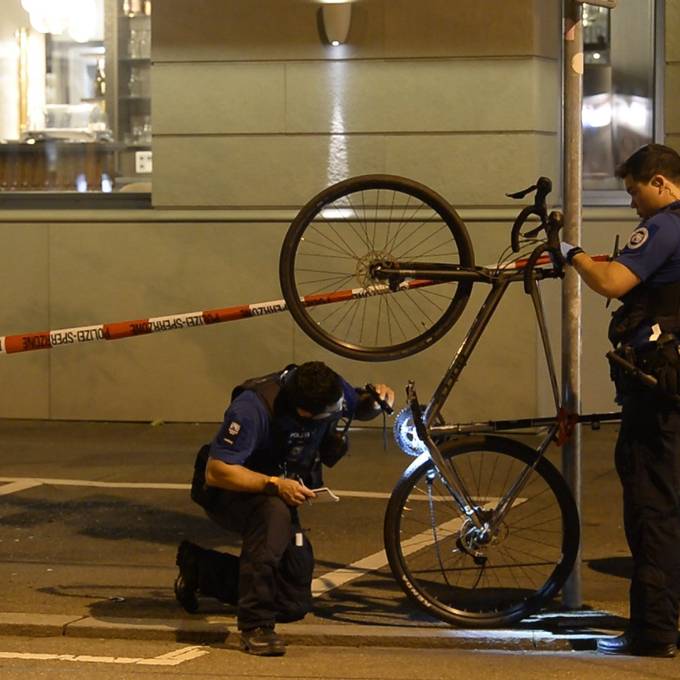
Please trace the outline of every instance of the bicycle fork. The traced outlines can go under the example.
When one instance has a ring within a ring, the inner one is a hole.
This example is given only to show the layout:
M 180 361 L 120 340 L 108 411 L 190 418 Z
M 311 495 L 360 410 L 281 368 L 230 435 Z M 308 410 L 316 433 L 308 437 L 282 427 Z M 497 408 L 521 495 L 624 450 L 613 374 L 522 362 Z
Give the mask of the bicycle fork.
M 432 439 L 423 421 L 422 410 L 417 398 L 413 381 L 408 382 L 407 393 L 417 434 L 428 450 L 431 459 L 442 481 L 463 514 L 470 520 L 478 534 L 482 544 L 488 536 L 493 535 L 521 494 L 559 428 L 559 422 L 552 424 L 537 451 L 537 455 L 532 464 L 526 466 L 521 472 L 508 491 L 504 494 L 491 514 L 483 510 L 469 495 L 455 466 L 447 462 L 436 444 Z M 476 561 L 479 556 L 460 543 L 459 548 L 470 554 Z
M 467 492 L 465 486 L 454 465 L 448 465 L 437 446 L 430 436 L 428 431 L 423 421 L 422 410 L 416 394 L 414 381 L 410 380 L 407 385 L 407 398 L 410 406 L 417 435 L 426 446 L 433 462 L 447 489 L 463 512 L 475 525 L 479 530 L 483 528 L 483 519 L 478 509 Z

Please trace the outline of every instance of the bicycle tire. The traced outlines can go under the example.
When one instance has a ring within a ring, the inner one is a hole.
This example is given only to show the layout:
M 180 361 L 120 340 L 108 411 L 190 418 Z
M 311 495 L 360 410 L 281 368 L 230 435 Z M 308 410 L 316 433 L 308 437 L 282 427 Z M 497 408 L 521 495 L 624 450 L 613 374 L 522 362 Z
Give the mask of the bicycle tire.
M 430 346 L 444 335 L 460 316 L 469 298 L 472 282 L 448 282 L 391 293 L 384 282 L 373 276 L 372 267 L 378 262 L 421 261 L 474 266 L 474 254 L 465 224 L 446 200 L 426 186 L 405 178 L 388 175 L 364 175 L 343 181 L 326 188 L 307 203 L 292 222 L 283 242 L 279 265 L 280 285 L 288 308 L 299 327 L 310 337 L 325 348 L 348 358 L 369 361 L 395 360 L 414 354 Z M 307 296 L 337 299 L 339 292 L 348 290 L 384 292 L 310 306 L 300 299 Z
M 404 592 L 424 610 L 447 623 L 477 627 L 506 625 L 526 617 L 542 608 L 557 594 L 571 572 L 577 556 L 580 536 L 578 512 L 568 486 L 553 464 L 543 457 L 490 542 L 480 549 L 471 542 L 470 526 L 435 472 L 428 454 L 422 454 L 408 467 L 393 490 L 386 511 L 384 527 L 385 548 L 393 574 Z M 537 454 L 534 449 L 515 440 L 499 437 L 485 436 L 447 442 L 440 447 L 445 459 L 454 464 L 474 501 L 482 501 L 491 509 L 522 469 L 536 461 Z M 486 559 L 481 565 L 473 556 L 475 551 L 483 553 Z

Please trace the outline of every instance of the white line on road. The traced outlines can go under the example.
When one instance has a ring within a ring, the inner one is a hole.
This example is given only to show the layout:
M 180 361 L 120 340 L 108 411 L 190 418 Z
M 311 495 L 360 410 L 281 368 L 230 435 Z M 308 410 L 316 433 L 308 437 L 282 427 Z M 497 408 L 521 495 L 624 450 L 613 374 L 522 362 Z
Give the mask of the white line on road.
M 386 552 L 382 550 L 345 567 L 329 572 L 313 580 L 312 585 L 312 591 L 313 597 L 318 597 L 353 580 L 357 579 L 370 572 L 379 570 L 388 564 Z M 431 529 L 427 529 L 402 542 L 401 549 L 403 555 L 408 556 L 434 543 L 435 536 L 446 532 L 453 533 L 459 530 L 463 522 L 463 518 L 457 517 L 436 526 L 436 532 Z M 491 497 L 484 499 L 483 507 L 490 504 L 497 505 L 500 499 Z M 525 502 L 526 498 L 518 498 L 513 502 L 513 508 Z M 427 496 L 410 498 L 410 500 L 427 500 Z M 445 497 L 436 496 L 432 500 L 449 500 Z
M 198 646 L 184 648 L 152 658 L 137 658 L 79 655 L 11 652 L 0 652 L 0 659 L 60 661 L 125 665 L 176 666 L 180 664 L 206 655 L 210 652 Z
M 105 488 L 186 490 L 190 488 L 190 484 L 112 482 L 43 478 L 18 478 L 0 477 L 0 482 L 7 482 L 6 486 L 0 488 L 0 495 L 13 493 L 43 484 L 48 485 Z M 388 564 L 385 551 L 381 550 L 343 568 L 335 570 L 315 579 L 312 584 L 312 594 L 316 597 L 358 578 L 367 573 L 381 569 Z M 405 555 L 412 553 L 434 542 L 431 530 L 427 530 L 403 543 L 402 548 Z M 390 498 L 391 493 L 342 490 L 335 490 L 339 497 L 386 499 Z M 453 532 L 459 527 L 461 519 L 454 519 L 438 527 L 438 531 L 448 530 Z M 428 495 L 411 497 L 411 501 L 429 501 Z M 498 499 L 486 498 L 484 503 L 498 503 Z M 431 500 L 446 501 L 447 497 L 435 496 Z M 521 504 L 525 499 L 519 498 L 513 505 Z
M 17 479 L 0 487 L 0 495 L 7 495 L 42 485 L 42 481 L 33 479 Z M 6 480 L 0 480 L 1 482 Z
M 331 590 L 341 586 L 370 572 L 379 570 L 389 563 L 384 549 L 345 567 L 329 572 L 313 580 L 312 587 L 313 597 L 317 597 Z M 414 536 L 402 543 L 402 553 L 406 556 L 418 551 L 434 542 L 433 531 L 429 529 Z M 457 517 L 442 524 L 437 527 L 437 532 L 456 532 L 462 524 L 462 520 Z
M 43 478 L 0 477 L 0 481 L 7 484 L 0 488 L 0 495 L 8 494 L 41 485 L 87 487 L 121 489 L 182 490 L 190 490 L 190 484 L 184 483 L 123 482 L 113 482 L 65 479 Z M 390 493 L 384 492 L 338 490 L 334 493 L 340 496 L 359 498 L 386 499 L 390 498 Z

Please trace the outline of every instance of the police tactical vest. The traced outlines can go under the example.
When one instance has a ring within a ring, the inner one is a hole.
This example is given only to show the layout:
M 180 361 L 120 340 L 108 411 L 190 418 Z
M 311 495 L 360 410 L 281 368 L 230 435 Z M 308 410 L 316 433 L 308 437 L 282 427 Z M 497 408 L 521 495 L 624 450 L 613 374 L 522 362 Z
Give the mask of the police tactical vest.
M 281 389 L 284 380 L 293 370 L 298 367 L 294 364 L 290 364 L 282 371 L 268 374 L 264 376 L 249 379 L 237 386 L 232 390 L 231 399 L 232 401 L 243 392 L 247 390 L 254 391 L 265 405 L 270 415 L 274 416 L 274 402 Z
M 680 333 L 680 282 L 653 287 L 642 282 L 621 298 L 623 305 L 613 312 L 608 332 L 608 336 L 614 347 L 629 341 L 635 330 L 643 323 L 648 321 L 651 325 L 658 324 L 662 332 Z
M 651 326 L 658 324 L 662 332 L 680 333 L 680 281 L 658 286 L 651 286 L 646 283 L 640 283 L 620 299 L 623 305 L 613 312 L 608 332 L 608 336 L 614 347 L 628 342 L 638 327 L 643 323 L 648 322 Z M 675 214 L 680 220 L 680 209 L 675 209 L 667 212 Z
M 322 475 L 321 470 L 322 456 L 319 450 L 327 440 L 335 425 L 335 420 L 314 421 L 309 420 L 303 425 L 293 418 L 275 412 L 275 403 L 285 381 L 298 366 L 291 364 L 282 371 L 247 380 L 232 391 L 232 401 L 246 390 L 254 391 L 267 409 L 270 418 L 272 454 L 280 454 L 281 471 L 288 476 L 300 476 L 311 489 L 322 485 Z M 264 452 L 253 452 L 256 456 Z

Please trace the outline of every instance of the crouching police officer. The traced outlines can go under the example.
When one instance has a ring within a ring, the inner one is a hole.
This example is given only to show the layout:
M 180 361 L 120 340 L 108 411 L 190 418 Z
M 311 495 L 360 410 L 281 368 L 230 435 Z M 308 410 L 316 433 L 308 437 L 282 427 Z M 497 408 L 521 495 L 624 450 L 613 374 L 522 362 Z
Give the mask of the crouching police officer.
M 348 449 L 347 432 L 351 419 L 370 420 L 381 412 L 380 400 L 391 406 L 394 400 L 394 392 L 386 385 L 376 385 L 372 392 L 351 386 L 322 362 L 308 362 L 259 378 L 250 380 L 234 389 L 223 423 L 211 444 L 203 447 L 197 456 L 191 497 L 204 508 L 211 519 L 225 529 L 239 533 L 243 541 L 240 557 L 202 548 L 186 541 L 179 546 L 177 557 L 179 572 L 175 585 L 176 598 L 187 612 L 194 613 L 198 608 L 197 592 L 237 606 L 237 617 L 242 649 L 253 654 L 275 656 L 285 654 L 285 645 L 275 631 L 275 623 L 301 620 L 312 608 L 311 584 L 314 561 L 311 545 L 299 526 L 297 507 L 315 495 L 312 489 L 322 486 L 322 464 L 331 467 L 341 459 Z
M 630 366 L 624 370 L 621 362 L 612 361 L 612 373 L 617 389 L 617 400 L 622 406 L 622 420 L 615 452 L 616 467 L 623 487 L 624 526 L 634 565 L 630 591 L 630 616 L 628 628 L 623 635 L 598 641 L 598 650 L 603 653 L 669 657 L 675 656 L 680 595 L 680 410 L 678 403 L 680 364 L 678 337 L 680 330 L 680 155 L 664 145 L 650 144 L 638 150 L 617 169 L 617 176 L 623 179 L 634 209 L 642 220 L 619 255 L 611 262 L 594 262 L 581 248 L 561 243 L 562 253 L 590 288 L 608 298 L 620 298 L 623 304 L 613 315 L 608 334 L 617 354 Z M 656 378 L 657 386 L 642 383 L 638 370 Z

